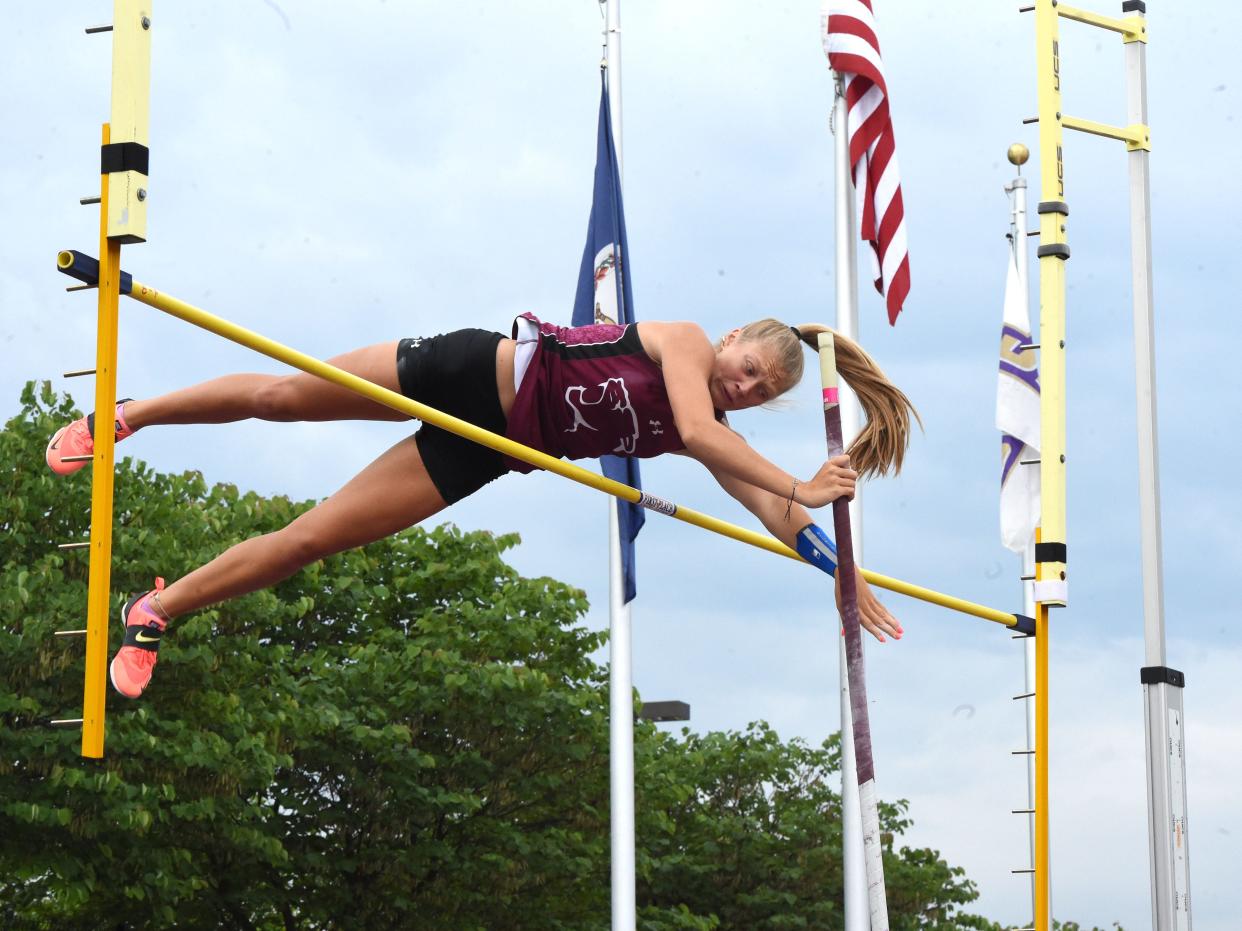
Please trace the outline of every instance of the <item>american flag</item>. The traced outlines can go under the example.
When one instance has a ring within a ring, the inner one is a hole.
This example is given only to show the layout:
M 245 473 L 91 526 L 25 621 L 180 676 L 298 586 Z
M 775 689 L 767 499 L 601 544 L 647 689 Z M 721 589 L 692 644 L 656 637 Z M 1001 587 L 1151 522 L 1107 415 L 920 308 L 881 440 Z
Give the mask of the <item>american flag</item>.
M 825 0 L 821 20 L 821 33 L 830 66 L 843 80 L 848 117 L 849 156 L 855 186 L 862 209 L 860 236 L 871 245 L 876 261 L 875 289 L 885 296 L 890 324 L 894 324 L 909 291 L 910 279 L 903 203 L 887 89 L 870 0 Z

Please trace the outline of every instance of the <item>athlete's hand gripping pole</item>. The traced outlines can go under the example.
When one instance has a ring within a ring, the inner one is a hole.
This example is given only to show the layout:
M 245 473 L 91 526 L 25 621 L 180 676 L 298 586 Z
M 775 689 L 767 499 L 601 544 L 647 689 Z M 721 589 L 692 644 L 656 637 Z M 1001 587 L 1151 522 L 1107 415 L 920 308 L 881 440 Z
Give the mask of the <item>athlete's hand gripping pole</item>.
M 839 566 L 837 575 L 846 648 L 847 673 L 863 835 L 863 841 L 872 931 L 888 931 L 889 927 L 875 786 L 874 770 L 865 682 L 865 672 L 848 500 L 840 498 L 833 502 L 833 512 L 837 554 Z M 826 438 L 829 458 L 843 455 L 844 448 L 833 335 L 823 332 L 818 338 Z

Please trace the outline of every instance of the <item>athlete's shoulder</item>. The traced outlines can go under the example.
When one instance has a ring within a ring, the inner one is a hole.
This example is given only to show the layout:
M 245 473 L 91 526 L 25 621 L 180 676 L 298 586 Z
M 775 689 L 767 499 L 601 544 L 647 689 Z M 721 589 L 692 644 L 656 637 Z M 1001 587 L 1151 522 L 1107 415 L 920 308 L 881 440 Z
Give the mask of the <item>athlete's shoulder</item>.
M 710 340 L 703 328 L 696 323 L 685 321 L 643 321 L 637 324 L 641 341 L 646 352 L 656 362 L 662 364 L 665 356 L 671 353 L 707 357 L 714 354 Z
M 641 321 L 638 325 L 642 333 L 653 332 L 667 337 L 678 338 L 696 338 L 709 341 L 706 332 L 699 324 L 688 321 Z

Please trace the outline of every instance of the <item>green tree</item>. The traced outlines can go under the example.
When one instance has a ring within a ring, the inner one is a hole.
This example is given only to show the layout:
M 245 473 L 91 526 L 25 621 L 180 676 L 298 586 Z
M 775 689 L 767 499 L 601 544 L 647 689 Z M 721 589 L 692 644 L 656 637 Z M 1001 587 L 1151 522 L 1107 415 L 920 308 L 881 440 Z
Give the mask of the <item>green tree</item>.
M 642 774 L 636 806 L 644 825 L 639 864 L 643 902 L 658 912 L 683 902 L 697 914 L 716 914 L 722 927 L 755 930 L 843 928 L 840 796 L 832 788 L 840 768 L 839 735 L 833 735 L 821 748 L 811 748 L 798 740 L 784 742 L 761 721 L 742 733 L 683 734 L 680 741 L 666 734 L 649 734 L 637 744 Z M 905 802 L 879 805 L 889 910 L 893 929 L 1000 928 L 983 919 L 959 911 L 979 894 L 960 868 L 949 867 L 933 849 L 893 848 L 893 838 L 909 826 Z
M 0 925 L 7 929 L 188 928 L 606 929 L 609 923 L 608 708 L 606 674 L 592 659 L 604 636 L 582 628 L 584 594 L 551 579 L 523 579 L 502 558 L 517 537 L 420 528 L 315 564 L 275 587 L 181 619 L 163 645 L 156 681 L 139 703 L 109 695 L 107 755 L 101 762 L 78 757 L 79 733 L 46 727 L 81 706 L 82 641 L 52 638 L 53 630 L 82 625 L 87 586 L 86 552 L 54 548 L 88 534 L 90 473 L 55 478 L 40 463 L 47 435 L 77 413 L 46 386 L 24 390 L 21 411 L 0 434 Z M 673 736 L 644 723 L 636 732 L 639 892 L 643 930 L 840 928 L 839 800 L 830 787 L 839 762 L 835 738 L 819 749 L 783 742 L 764 724 L 740 733 Z M 308 505 L 207 485 L 199 474 L 163 475 L 128 457 L 117 463 L 112 617 L 127 593 L 147 588 L 157 572 L 177 577 L 238 540 L 281 527 Z M 973 885 L 934 851 L 892 847 L 906 826 L 904 802 L 882 808 L 894 928 L 995 927 L 959 911 L 977 896 Z
M 79 732 L 50 730 L 45 722 L 81 706 L 82 641 L 53 639 L 53 630 L 81 624 L 87 585 L 86 553 L 54 547 L 88 535 L 90 470 L 59 479 L 40 467 L 41 449 L 53 427 L 74 415 L 67 402 L 26 389 L 23 412 L 0 436 L 0 592 L 4 635 L 0 640 L 0 909 L 9 910 L 4 926 L 99 928 L 122 917 L 130 927 L 521 927 L 582 926 L 606 903 L 607 697 L 591 655 L 603 638 L 575 624 L 586 608 L 582 593 L 549 579 L 522 579 L 500 556 L 517 538 L 419 529 L 311 566 L 279 586 L 184 618 L 166 642 L 149 696 L 132 703 L 110 694 L 106 759 L 96 763 L 78 758 Z M 157 572 L 178 576 L 235 541 L 282 526 L 307 505 L 206 485 L 197 473 L 167 477 L 127 458 L 117 468 L 112 616 L 127 592 L 145 589 Z

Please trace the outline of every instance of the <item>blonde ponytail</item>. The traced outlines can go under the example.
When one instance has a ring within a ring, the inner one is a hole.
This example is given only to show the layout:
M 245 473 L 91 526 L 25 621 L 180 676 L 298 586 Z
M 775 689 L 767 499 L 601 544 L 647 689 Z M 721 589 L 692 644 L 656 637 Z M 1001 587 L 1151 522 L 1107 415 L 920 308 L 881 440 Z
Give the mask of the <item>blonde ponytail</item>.
M 838 372 L 857 396 L 865 415 L 866 423 L 847 451 L 851 458 L 852 466 L 862 475 L 883 475 L 900 472 L 909 443 L 911 430 L 911 416 L 922 426 L 921 419 L 906 394 L 891 382 L 873 359 L 856 343 L 827 326 L 820 324 L 804 324 L 790 329 L 797 331 L 803 343 L 818 352 L 818 334 L 825 332 L 833 333 Z

